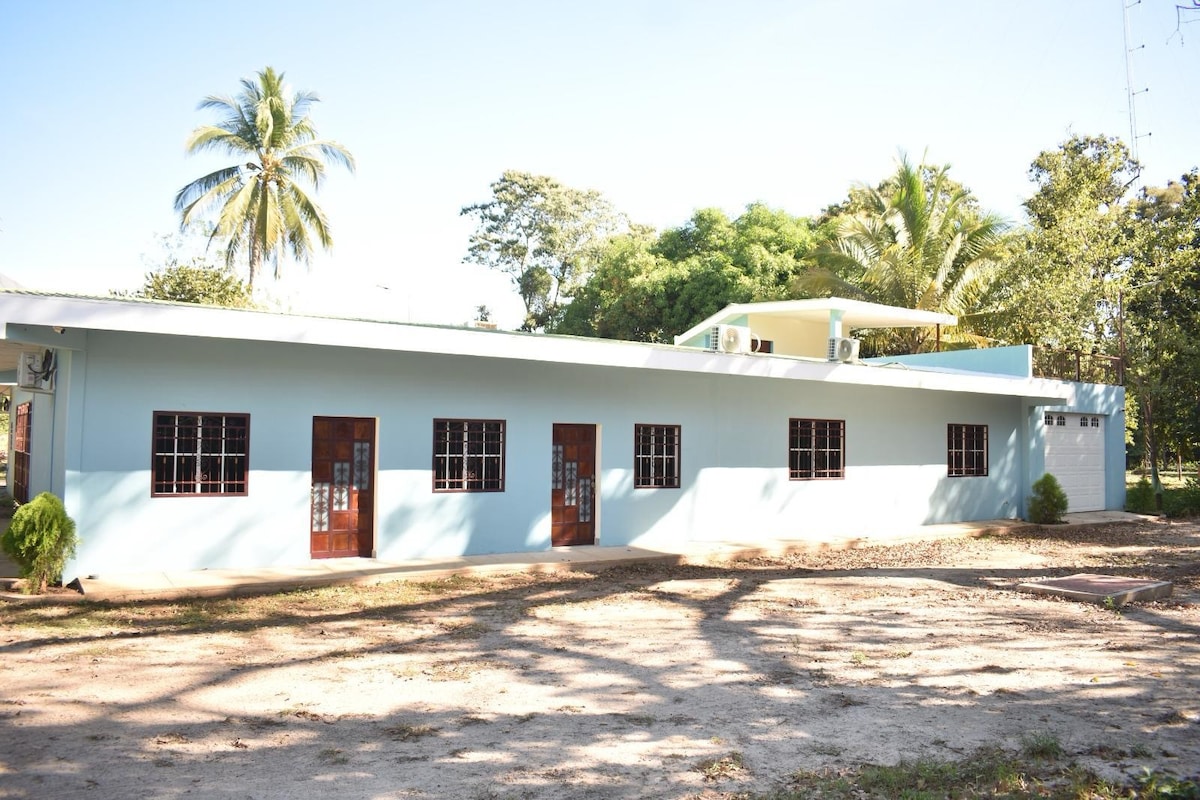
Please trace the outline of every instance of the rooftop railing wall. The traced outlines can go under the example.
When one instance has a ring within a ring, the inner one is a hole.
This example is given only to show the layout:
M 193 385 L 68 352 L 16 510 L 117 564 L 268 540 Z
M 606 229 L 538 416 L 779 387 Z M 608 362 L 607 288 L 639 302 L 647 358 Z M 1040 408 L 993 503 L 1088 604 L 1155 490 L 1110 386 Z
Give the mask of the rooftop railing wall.
M 1035 347 L 1033 355 L 1033 369 L 1035 377 L 1101 384 L 1116 385 L 1124 385 L 1124 375 L 1123 362 L 1119 357 L 1081 351 L 1061 350 L 1052 350 Z

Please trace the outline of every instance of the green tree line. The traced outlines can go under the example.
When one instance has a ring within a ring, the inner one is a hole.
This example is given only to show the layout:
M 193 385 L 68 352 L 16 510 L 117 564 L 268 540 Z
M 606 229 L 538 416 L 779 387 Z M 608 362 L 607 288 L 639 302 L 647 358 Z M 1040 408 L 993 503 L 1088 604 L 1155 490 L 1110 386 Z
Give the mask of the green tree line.
M 1021 220 L 1006 220 L 982 207 L 970 189 L 950 176 L 950 166 L 900 157 L 895 170 L 874 185 L 853 185 L 842 200 L 807 218 L 755 202 L 733 219 L 719 208 L 698 209 L 683 225 L 659 231 L 629 222 L 598 193 L 568 188 L 549 177 L 509 171 L 493 186 L 492 198 L 462 209 L 477 222 L 466 259 L 509 273 L 527 306 L 524 330 L 664 343 L 730 303 L 837 296 L 954 314 L 960 322 L 936 339 L 929 330 L 863 331 L 864 353 L 878 355 L 913 353 L 940 347 L 979 347 L 1018 344 L 1120 359 L 1130 399 L 1127 424 L 1133 452 L 1155 470 L 1169 457 L 1179 464 L 1194 457 L 1192 443 L 1200 439 L 1200 344 L 1200 176 L 1195 169 L 1166 185 L 1135 188 L 1141 169 L 1119 138 L 1078 135 L 1034 157 L 1029 170 L 1032 189 Z

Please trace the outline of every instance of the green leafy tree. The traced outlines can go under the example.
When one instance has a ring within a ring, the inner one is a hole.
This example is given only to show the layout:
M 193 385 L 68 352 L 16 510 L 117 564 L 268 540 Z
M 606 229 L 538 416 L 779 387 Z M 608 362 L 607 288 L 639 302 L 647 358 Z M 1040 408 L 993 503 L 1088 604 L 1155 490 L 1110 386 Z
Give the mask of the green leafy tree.
M 1141 171 L 1121 140 L 1099 136 L 1074 136 L 1055 150 L 1040 153 L 1029 172 L 1038 187 L 1026 204 L 1029 221 L 992 299 L 999 311 L 994 320 L 999 338 L 1053 347 L 1105 353 L 1123 358 L 1128 393 L 1127 436 L 1136 428 L 1135 444 L 1150 469 L 1152 490 L 1161 509 L 1162 491 L 1159 470 L 1169 450 L 1178 463 L 1190 454 L 1199 431 L 1195 398 L 1200 389 L 1199 361 L 1200 253 L 1200 181 L 1195 171 L 1164 187 L 1150 187 L 1133 197 L 1130 187 Z
M 143 260 L 153 267 L 146 273 L 142 286 L 136 290 L 111 290 L 110 295 L 117 297 L 128 297 L 191 303 L 237 308 L 255 308 L 251 289 L 226 265 L 212 264 L 207 256 L 198 252 L 201 248 L 189 237 L 176 234 L 161 237 L 159 244 L 162 253 L 154 256 L 143 256 Z
M 185 145 L 189 154 L 216 151 L 235 157 L 239 162 L 221 168 L 187 184 L 175 196 L 175 207 L 185 228 L 213 214 L 211 238 L 223 241 L 227 263 L 232 266 L 243 253 L 248 260 L 248 286 L 253 288 L 263 262 L 272 262 L 276 279 L 281 275 L 281 260 L 286 254 L 303 263 L 310 261 L 315 242 L 327 250 L 333 242 L 326 214 L 309 195 L 323 183 L 328 162 L 354 170 L 354 158 L 341 144 L 319 138 L 308 111 L 320 98 L 308 90 L 290 93 L 282 74 L 267 66 L 253 79 L 242 79 L 242 90 L 236 97 L 210 96 L 201 101 L 199 109 L 216 111 L 222 116 L 218 123 L 196 127 Z
M 1148 187 L 1129 204 L 1131 257 L 1128 273 L 1122 276 L 1118 329 L 1119 346 L 1125 361 L 1128 388 L 1136 394 L 1142 450 L 1149 468 L 1157 509 L 1162 510 L 1161 466 L 1169 449 L 1181 471 L 1181 461 L 1191 457 L 1200 429 L 1200 415 L 1195 404 L 1200 392 L 1200 173 L 1195 170 L 1164 187 Z
M 1007 224 L 996 214 L 983 212 L 968 190 L 948 177 L 948 166 L 915 165 L 902 155 L 895 173 L 875 188 L 854 187 L 846 203 L 827 209 L 827 224 L 832 225 L 832 236 L 812 253 L 813 267 L 795 281 L 796 292 L 810 296 L 841 296 L 901 307 L 948 313 L 959 317 L 959 329 L 942 332 L 948 341 L 980 342 L 973 324 L 999 271 Z M 931 329 L 909 328 L 881 331 L 869 337 L 868 349 L 881 354 L 913 353 L 932 348 L 934 337 Z
M 1033 162 L 1029 174 L 1037 189 L 1025 205 L 1029 223 L 1018 238 L 989 302 L 996 311 L 991 321 L 994 335 L 1001 339 L 1063 349 L 1116 351 L 1117 299 L 1127 279 L 1132 251 L 1130 211 L 1126 195 L 1139 169 L 1121 140 L 1099 136 L 1074 136 L 1055 149 L 1043 152 Z
M 172 265 L 146 274 L 143 286 L 132 294 L 133 297 L 220 306 L 234 308 L 251 308 L 255 307 L 249 287 L 226 266 L 215 267 L 201 263 Z
M 564 304 L 589 277 L 598 250 L 609 236 L 625 230 L 627 223 L 598 192 L 572 189 L 549 177 L 509 170 L 491 185 L 491 199 L 463 207 L 460 214 L 474 219 L 476 227 L 470 238 L 466 261 L 501 271 L 510 277 L 525 306 L 526 315 L 522 330 L 536 330 L 552 327 L 560 315 Z
M 789 288 L 816 239 L 808 220 L 756 203 L 733 221 L 720 209 L 700 209 L 684 225 L 664 231 L 656 237 L 650 228 L 636 228 L 627 235 L 611 238 L 598 253 L 596 270 L 565 311 L 557 332 L 644 341 L 665 342 L 730 303 L 789 298 Z
M 681 266 L 653 252 L 656 236 L 650 228 L 638 227 L 629 233 L 609 238 L 600 252 L 595 272 L 566 308 L 554 332 L 635 341 L 670 342 L 673 329 L 683 330 L 681 316 L 689 315 L 681 301 L 684 291 L 694 276 Z

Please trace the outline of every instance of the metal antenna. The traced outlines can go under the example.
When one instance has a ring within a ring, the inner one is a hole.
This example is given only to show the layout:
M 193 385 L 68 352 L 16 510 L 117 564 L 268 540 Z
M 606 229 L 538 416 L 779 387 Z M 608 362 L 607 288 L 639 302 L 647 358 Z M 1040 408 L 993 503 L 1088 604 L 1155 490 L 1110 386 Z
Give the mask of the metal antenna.
M 1133 89 L 1133 53 L 1138 50 L 1144 49 L 1145 45 L 1141 44 L 1134 48 L 1130 48 L 1130 17 L 1129 10 L 1133 7 L 1141 4 L 1141 0 L 1136 0 L 1132 3 L 1126 3 L 1122 0 L 1124 29 L 1124 37 L 1128 110 L 1130 130 L 1130 150 L 1132 158 L 1136 163 L 1139 159 L 1138 144 L 1140 138 L 1151 137 L 1151 133 L 1139 135 L 1137 125 L 1136 96 L 1149 92 L 1149 87 L 1138 90 Z M 1139 171 L 1134 180 L 1140 180 L 1140 165 Z

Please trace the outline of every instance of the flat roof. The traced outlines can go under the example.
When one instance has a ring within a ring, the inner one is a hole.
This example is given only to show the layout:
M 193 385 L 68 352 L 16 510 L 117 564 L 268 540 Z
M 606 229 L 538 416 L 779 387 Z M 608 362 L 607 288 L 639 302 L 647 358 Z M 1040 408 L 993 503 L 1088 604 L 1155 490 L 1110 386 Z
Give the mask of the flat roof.
M 85 332 L 90 330 L 247 341 L 261 341 L 553 363 L 863 385 L 1023 397 L 1038 405 L 1060 404 L 1073 398 L 1074 387 L 1061 381 L 956 372 L 905 364 L 903 368 L 760 354 L 730 354 L 672 345 L 398 322 L 303 315 L 168 302 L 10 290 L 0 292 L 0 333 L 6 353 L 24 346 L 85 349 Z M 16 355 L 0 368 L 15 371 Z

